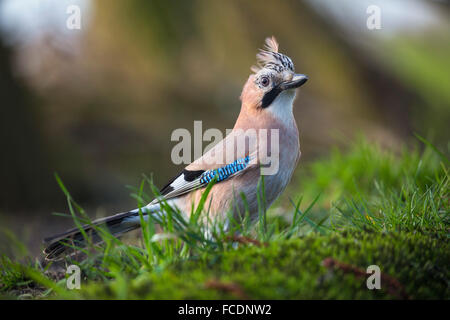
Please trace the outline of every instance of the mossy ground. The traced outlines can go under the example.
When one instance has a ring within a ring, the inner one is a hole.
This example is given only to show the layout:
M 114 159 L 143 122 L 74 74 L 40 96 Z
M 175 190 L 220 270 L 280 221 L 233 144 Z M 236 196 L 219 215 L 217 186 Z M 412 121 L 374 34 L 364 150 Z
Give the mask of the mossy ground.
M 81 290 L 69 290 L 65 287 L 67 275 L 52 276 L 48 270 L 36 261 L 2 256 L 1 261 L 0 289 L 4 298 L 133 299 L 450 299 L 450 269 L 448 159 L 429 144 L 422 152 L 417 149 L 397 153 L 382 150 L 364 141 L 360 141 L 346 152 L 335 151 L 329 158 L 311 164 L 302 178 L 303 183 L 300 187 L 307 202 L 305 209 L 300 200 L 289 208 L 281 203 L 268 212 L 262 211 L 256 224 L 249 224 L 246 218 L 227 231 L 219 227 L 212 240 L 204 237 L 204 225 L 195 213 L 188 222 L 176 211 L 168 207 L 167 220 L 152 221 L 144 226 L 140 245 L 126 244 L 105 234 L 105 246 L 89 251 L 87 259 L 66 261 L 80 266 L 83 276 Z M 382 273 L 380 290 L 368 290 L 366 283 L 369 276 L 366 272 L 369 265 L 378 265 Z M 61 183 L 75 217 L 84 217 L 84 213 L 76 204 Z M 142 186 L 134 194 L 141 204 L 146 200 Z M 156 233 L 155 224 L 163 225 L 163 233 Z M 315 197 L 316 192 L 322 193 L 319 198 Z
M 79 296 L 85 298 L 116 298 L 124 294 L 127 298 L 138 299 L 238 299 L 243 298 L 262 299 L 393 299 L 405 297 L 419 299 L 436 299 L 449 297 L 448 287 L 450 254 L 448 243 L 441 244 L 441 240 L 418 233 L 403 233 L 350 232 L 328 236 L 311 235 L 296 239 L 274 242 L 266 247 L 248 246 L 224 252 L 223 254 L 204 261 L 186 261 L 177 263 L 159 272 L 144 273 L 134 279 L 120 279 L 101 286 L 96 284 L 88 286 Z M 325 267 L 324 260 L 331 257 L 340 262 L 351 265 L 365 273 L 368 265 L 377 264 L 383 272 L 398 280 L 402 287 L 394 288 L 390 291 L 386 290 L 388 283 L 381 283 L 382 290 L 368 290 L 366 284 L 367 276 L 361 276 L 354 270 L 348 270 L 337 267 Z

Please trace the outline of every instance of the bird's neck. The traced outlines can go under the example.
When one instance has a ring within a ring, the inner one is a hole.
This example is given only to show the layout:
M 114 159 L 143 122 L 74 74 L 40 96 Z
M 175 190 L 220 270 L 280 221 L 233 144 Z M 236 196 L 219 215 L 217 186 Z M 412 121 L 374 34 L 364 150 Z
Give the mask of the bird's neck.
M 252 128 L 254 129 L 287 128 L 296 127 L 293 111 L 293 104 L 295 97 L 295 90 L 288 90 L 283 92 L 273 101 L 271 105 L 264 109 L 257 108 L 256 106 L 251 105 L 247 105 L 245 101 L 243 101 L 239 117 L 234 127 L 236 129 L 248 129 Z

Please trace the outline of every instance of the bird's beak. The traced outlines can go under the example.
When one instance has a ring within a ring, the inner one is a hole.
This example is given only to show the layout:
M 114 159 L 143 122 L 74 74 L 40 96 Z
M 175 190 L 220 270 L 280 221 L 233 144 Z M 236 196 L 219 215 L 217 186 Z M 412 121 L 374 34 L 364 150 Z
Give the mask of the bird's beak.
M 301 86 L 309 79 L 308 76 L 307 76 L 303 74 L 295 74 L 291 80 L 289 81 L 284 82 L 280 84 L 280 89 L 283 90 L 292 89 L 297 88 Z

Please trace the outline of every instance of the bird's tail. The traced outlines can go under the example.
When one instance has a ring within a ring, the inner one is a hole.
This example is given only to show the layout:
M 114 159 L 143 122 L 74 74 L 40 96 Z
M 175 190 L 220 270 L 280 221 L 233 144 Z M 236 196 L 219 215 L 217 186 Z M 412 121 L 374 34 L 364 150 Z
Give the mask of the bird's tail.
M 96 220 L 79 228 L 74 228 L 62 233 L 43 239 L 46 247 L 43 251 L 46 260 L 57 260 L 64 256 L 75 252 L 77 248 L 84 248 L 88 245 L 85 235 L 87 235 L 91 240 L 92 244 L 97 244 L 102 242 L 103 240 L 99 232 L 99 228 L 106 228 L 113 236 L 118 237 L 132 230 L 139 228 L 141 223 L 138 209 L 118 214 Z M 148 218 L 148 213 L 155 212 L 155 208 L 146 208 L 147 210 L 142 209 L 144 219 Z

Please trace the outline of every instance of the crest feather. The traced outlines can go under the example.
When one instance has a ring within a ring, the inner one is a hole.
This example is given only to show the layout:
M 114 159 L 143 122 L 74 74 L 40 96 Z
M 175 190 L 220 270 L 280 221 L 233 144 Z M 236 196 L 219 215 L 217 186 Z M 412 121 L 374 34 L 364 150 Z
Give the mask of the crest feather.
M 265 45 L 264 49 L 267 51 L 276 52 L 278 52 L 279 45 L 275 37 L 273 36 L 265 39 Z
M 266 64 L 271 62 L 277 64 L 277 60 L 272 53 L 278 53 L 279 45 L 275 37 L 273 36 L 271 37 L 267 37 L 265 40 L 265 44 L 263 49 L 260 49 L 260 51 L 256 56 L 257 60 L 257 64 L 256 66 L 252 66 L 251 69 L 254 73 L 256 73 L 266 65 Z

